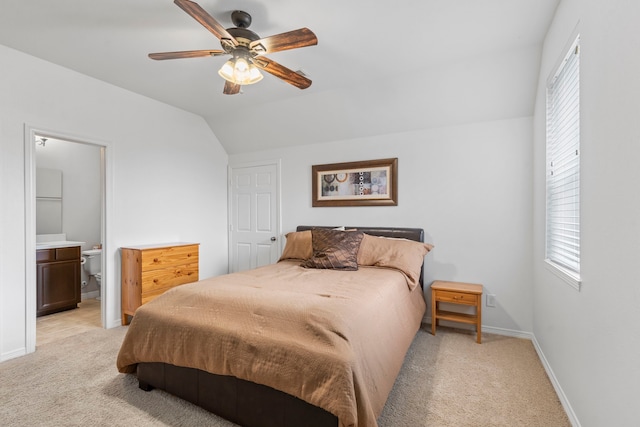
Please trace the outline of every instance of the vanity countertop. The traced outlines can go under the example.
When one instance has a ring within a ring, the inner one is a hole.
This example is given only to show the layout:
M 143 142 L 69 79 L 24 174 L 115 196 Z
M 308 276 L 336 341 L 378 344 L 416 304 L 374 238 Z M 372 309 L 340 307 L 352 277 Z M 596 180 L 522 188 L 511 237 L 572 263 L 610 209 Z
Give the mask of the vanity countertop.
M 85 242 L 73 241 L 68 241 L 60 241 L 38 242 L 36 244 L 36 250 L 47 249 L 59 248 L 68 247 L 81 246 L 85 244 Z

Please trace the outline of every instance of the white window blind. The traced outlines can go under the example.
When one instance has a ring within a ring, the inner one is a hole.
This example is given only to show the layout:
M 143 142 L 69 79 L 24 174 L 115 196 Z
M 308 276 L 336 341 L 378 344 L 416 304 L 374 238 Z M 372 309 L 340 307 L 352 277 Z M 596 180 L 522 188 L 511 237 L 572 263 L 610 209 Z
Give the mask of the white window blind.
M 547 261 L 568 271 L 578 278 L 580 271 L 580 140 L 579 65 L 580 47 L 578 37 L 547 85 L 547 125 L 546 158 L 547 162 L 546 197 L 546 253 Z

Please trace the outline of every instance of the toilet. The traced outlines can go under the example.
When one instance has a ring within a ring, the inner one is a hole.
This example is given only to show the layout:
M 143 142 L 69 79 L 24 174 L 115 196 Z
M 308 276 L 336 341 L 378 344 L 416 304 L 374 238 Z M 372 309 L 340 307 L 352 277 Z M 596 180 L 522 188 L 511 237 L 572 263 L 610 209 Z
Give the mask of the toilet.
M 96 299 L 100 300 L 101 290 L 101 269 L 102 265 L 101 258 L 101 249 L 82 250 L 82 264 L 85 271 L 89 276 L 93 276 L 96 280 L 98 288 L 99 295 Z

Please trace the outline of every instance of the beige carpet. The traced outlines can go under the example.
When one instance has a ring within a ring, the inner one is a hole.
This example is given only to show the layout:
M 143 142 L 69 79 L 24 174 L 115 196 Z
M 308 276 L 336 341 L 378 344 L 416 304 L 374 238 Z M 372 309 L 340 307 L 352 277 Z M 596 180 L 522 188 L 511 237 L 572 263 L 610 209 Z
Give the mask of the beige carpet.
M 570 425 L 530 341 L 488 334 L 483 334 L 483 343 L 479 346 L 469 333 L 441 327 L 435 337 L 424 329 L 418 333 L 379 421 L 380 427 L 431 426 L 525 426 L 558 427 Z M 193 405 L 157 390 L 148 393 L 139 390 L 134 376 L 118 374 L 114 360 L 127 327 L 108 330 L 95 330 L 39 347 L 36 353 L 0 364 L 0 426 L 199 426 L 230 427 L 234 425 Z

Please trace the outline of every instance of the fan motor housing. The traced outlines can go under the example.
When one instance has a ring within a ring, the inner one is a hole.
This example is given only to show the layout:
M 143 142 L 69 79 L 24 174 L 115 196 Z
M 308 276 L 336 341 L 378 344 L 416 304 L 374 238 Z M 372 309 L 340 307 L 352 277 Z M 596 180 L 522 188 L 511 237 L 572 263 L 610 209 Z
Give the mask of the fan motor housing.
M 238 44 L 248 47 L 250 43 L 261 38 L 258 35 L 252 31 L 246 28 L 230 28 L 226 30 L 238 41 Z

